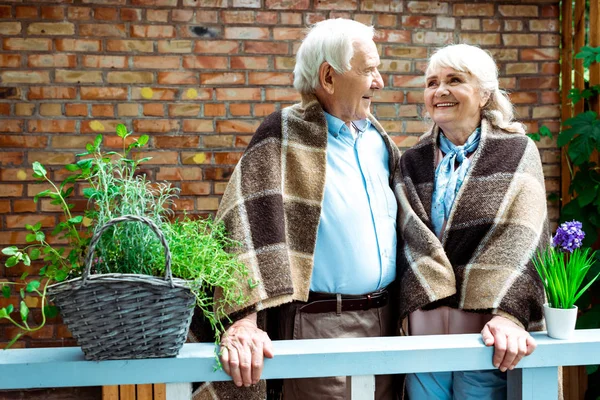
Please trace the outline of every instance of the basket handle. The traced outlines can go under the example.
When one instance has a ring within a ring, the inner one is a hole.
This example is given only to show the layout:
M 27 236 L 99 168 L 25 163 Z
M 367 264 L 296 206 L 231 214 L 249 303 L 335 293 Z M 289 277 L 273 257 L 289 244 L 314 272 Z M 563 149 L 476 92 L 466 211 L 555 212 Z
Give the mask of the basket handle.
M 165 250 L 165 279 L 170 282 L 171 287 L 174 287 L 171 269 L 171 253 L 167 242 L 160 228 L 150 219 L 146 217 L 133 215 L 126 215 L 114 218 L 105 223 L 92 237 L 85 260 L 85 267 L 82 276 L 82 286 L 85 285 L 90 274 L 94 250 L 103 233 L 112 226 L 118 223 L 126 221 L 137 221 L 147 224 L 159 239 Z

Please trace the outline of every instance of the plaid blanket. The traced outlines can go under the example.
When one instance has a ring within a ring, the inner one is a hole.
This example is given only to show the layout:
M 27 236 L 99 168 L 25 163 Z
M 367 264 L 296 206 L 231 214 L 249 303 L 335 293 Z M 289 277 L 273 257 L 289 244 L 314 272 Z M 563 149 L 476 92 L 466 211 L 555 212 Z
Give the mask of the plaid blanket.
M 400 231 L 403 242 L 398 248 L 398 270 L 400 319 L 418 309 L 431 309 L 444 305 L 468 311 L 497 314 L 508 317 L 530 330 L 542 329 L 542 307 L 544 296 L 542 284 L 531 262 L 532 256 L 549 243 L 545 186 L 539 153 L 534 143 L 524 135 L 510 134 L 495 129 L 484 119 L 482 123 L 481 141 L 473 157 L 469 172 L 457 196 L 441 240 L 433 232 L 431 221 L 431 206 L 439 128 L 435 126 L 423 136 L 417 145 L 403 154 L 401 161 L 401 174 L 406 196 L 402 199 Z
M 324 191 L 326 170 L 327 124 L 322 107 L 314 96 L 303 96 L 302 103 L 286 108 L 267 117 L 259 127 L 232 175 L 219 207 L 217 218 L 225 222 L 229 236 L 243 244 L 238 256 L 248 267 L 256 286 L 247 288 L 247 302 L 228 308 L 227 313 L 235 320 L 249 314 L 294 301 L 307 301 L 309 292 L 313 265 L 313 259 Z M 264 399 L 264 380 L 259 385 L 249 388 L 237 388 L 230 382 L 205 383 L 194 394 L 194 400 L 238 399 L 242 400 Z M 399 151 L 378 122 L 370 117 L 375 128 L 380 132 L 389 152 L 390 187 L 400 187 L 399 174 Z

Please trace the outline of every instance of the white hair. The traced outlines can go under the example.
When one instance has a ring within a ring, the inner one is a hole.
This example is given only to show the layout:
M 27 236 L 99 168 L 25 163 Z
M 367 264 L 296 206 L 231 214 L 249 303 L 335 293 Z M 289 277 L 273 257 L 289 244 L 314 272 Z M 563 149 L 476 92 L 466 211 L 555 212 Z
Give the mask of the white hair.
M 476 46 L 464 44 L 454 44 L 442 48 L 435 52 L 430 58 L 426 73 L 427 76 L 431 70 L 448 67 L 461 72 L 469 74 L 475 78 L 478 83 L 482 96 L 489 95 L 489 99 L 482 109 L 483 116 L 487 118 L 493 126 L 511 133 L 526 133 L 526 127 L 521 123 L 514 120 L 513 106 L 506 92 L 499 89 L 498 72 L 497 65 L 489 53 Z
M 314 93 L 319 86 L 319 68 L 323 62 L 328 62 L 336 72 L 341 74 L 351 69 L 350 61 L 354 54 L 354 42 L 361 40 L 372 40 L 375 32 L 373 26 L 368 26 L 353 20 L 339 18 L 325 20 L 314 24 L 303 41 L 297 53 L 294 71 L 294 88 L 303 94 Z

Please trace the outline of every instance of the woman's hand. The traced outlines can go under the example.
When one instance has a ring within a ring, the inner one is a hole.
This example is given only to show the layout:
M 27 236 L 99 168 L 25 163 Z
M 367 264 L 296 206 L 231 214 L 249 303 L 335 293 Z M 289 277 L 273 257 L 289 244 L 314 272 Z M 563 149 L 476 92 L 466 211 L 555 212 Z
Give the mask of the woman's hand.
M 263 369 L 264 357 L 271 358 L 273 357 L 272 343 L 266 332 L 257 327 L 256 318 L 256 314 L 252 314 L 233 323 L 222 336 L 221 345 L 221 361 L 224 371 L 231 376 L 236 386 L 248 386 L 258 383 Z
M 507 318 L 500 316 L 494 316 L 484 327 L 481 333 L 484 342 L 486 346 L 494 346 L 493 365 L 498 368 L 503 372 L 514 369 L 518 363 L 523 357 L 532 354 L 537 345 L 535 341 L 528 332 Z

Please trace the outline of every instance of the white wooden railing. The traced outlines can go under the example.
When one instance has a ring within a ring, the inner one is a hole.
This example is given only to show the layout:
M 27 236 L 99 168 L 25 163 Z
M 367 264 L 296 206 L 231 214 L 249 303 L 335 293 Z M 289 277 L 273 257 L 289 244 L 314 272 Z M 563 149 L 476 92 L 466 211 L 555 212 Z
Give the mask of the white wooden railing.
M 457 335 L 347 339 L 333 339 L 282 341 L 274 342 L 275 358 L 266 360 L 263 378 L 295 378 L 337 376 L 351 376 L 352 400 L 373 400 L 374 375 L 419 372 L 478 370 L 492 369 L 492 349 L 484 346 L 479 334 Z M 65 348 L 14 349 L 0 352 L 0 390 L 7 389 L 161 383 L 173 384 L 167 390 L 169 400 L 182 398 L 181 383 L 229 380 L 224 371 L 215 371 L 214 344 L 198 344 L 185 344 L 177 358 L 103 361 L 99 362 L 85 361 L 79 347 Z M 556 399 L 558 391 L 558 366 L 600 364 L 600 329 L 590 330 L 577 330 L 571 340 L 557 340 L 547 337 L 545 332 L 534 333 L 538 346 L 534 354 L 522 360 L 517 369 L 508 373 L 509 399 Z

